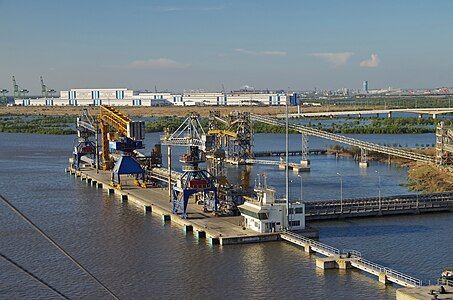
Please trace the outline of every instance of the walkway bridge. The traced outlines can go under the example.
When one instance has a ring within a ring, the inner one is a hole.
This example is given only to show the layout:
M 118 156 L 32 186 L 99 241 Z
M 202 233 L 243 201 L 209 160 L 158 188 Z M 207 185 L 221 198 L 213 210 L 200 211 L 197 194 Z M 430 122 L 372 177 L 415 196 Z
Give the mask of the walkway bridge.
M 437 193 L 409 195 L 402 195 L 386 197 L 358 198 L 352 199 L 321 201 L 315 201 L 305 202 L 305 208 L 306 220 L 324 220 L 359 217 L 365 217 L 387 215 L 424 213 L 448 211 L 453 211 L 453 192 L 445 192 L 443 193 Z
M 299 132 L 305 135 L 314 136 L 357 147 L 366 150 L 390 155 L 421 162 L 435 163 L 435 157 L 416 153 L 411 151 L 402 149 L 379 145 L 379 144 L 368 142 L 341 135 L 332 133 L 322 130 L 306 126 L 294 124 L 289 124 L 289 129 Z M 260 122 L 271 125 L 286 127 L 285 122 L 274 118 L 255 114 L 251 114 L 251 119 L 254 121 Z
M 314 252 L 320 254 L 325 257 L 320 257 L 316 259 L 316 266 L 323 269 L 335 268 L 344 269 L 348 269 L 353 267 L 373 275 L 378 276 L 380 282 L 386 284 L 391 282 L 406 287 L 413 287 L 422 286 L 423 284 L 422 280 L 373 262 L 362 257 L 361 252 L 354 250 L 341 250 L 331 246 L 302 236 L 293 232 L 285 231 L 280 234 L 281 239 L 302 247 L 308 253 Z
M 439 115 L 448 114 L 453 113 L 453 108 L 396 108 L 392 109 L 384 109 L 362 110 L 338 111 L 316 112 L 301 112 L 289 114 L 290 117 L 330 117 L 349 116 L 358 115 L 356 116 L 368 115 L 372 115 L 387 114 L 390 118 L 392 115 L 392 113 L 412 113 L 420 115 L 418 116 L 427 115 L 431 115 L 435 119 Z M 285 114 L 280 114 L 276 116 L 279 118 L 286 118 Z

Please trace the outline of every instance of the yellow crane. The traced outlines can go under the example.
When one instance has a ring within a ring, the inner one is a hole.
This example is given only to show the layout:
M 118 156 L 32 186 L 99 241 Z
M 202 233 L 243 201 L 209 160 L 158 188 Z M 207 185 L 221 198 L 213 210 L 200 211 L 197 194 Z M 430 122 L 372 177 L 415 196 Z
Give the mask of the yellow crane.
M 103 169 L 108 170 L 112 169 L 113 163 L 110 157 L 109 144 L 109 140 L 116 140 L 119 138 L 112 138 L 109 134 L 109 127 L 112 127 L 120 137 L 126 137 L 135 141 L 141 141 L 144 137 L 144 122 L 140 121 L 133 121 L 127 116 L 111 106 L 106 105 L 102 105 L 99 112 L 98 119 L 101 131 L 101 139 L 102 155 Z

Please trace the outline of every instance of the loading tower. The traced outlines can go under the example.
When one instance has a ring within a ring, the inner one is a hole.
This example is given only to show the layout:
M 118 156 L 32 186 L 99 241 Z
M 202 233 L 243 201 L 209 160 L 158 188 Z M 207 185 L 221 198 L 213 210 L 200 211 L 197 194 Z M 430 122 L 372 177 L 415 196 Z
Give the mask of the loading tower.
M 198 114 L 191 113 L 177 129 L 174 133 L 170 133 L 168 129 L 161 138 L 161 143 L 168 146 L 168 163 L 169 173 L 171 177 L 171 146 L 182 146 L 187 147 L 187 152 L 181 156 L 180 161 L 182 164 L 183 175 L 173 184 L 170 176 L 169 181 L 169 191 L 172 203 L 172 209 L 174 214 L 181 214 L 182 218 L 188 218 L 187 208 L 190 197 L 195 198 L 196 202 L 203 205 L 204 211 L 217 213 L 218 207 L 217 187 L 215 177 L 205 169 L 200 168 L 199 164 L 205 161 L 202 152 L 210 149 L 211 145 L 209 138 L 205 133 L 203 128 L 200 123 Z

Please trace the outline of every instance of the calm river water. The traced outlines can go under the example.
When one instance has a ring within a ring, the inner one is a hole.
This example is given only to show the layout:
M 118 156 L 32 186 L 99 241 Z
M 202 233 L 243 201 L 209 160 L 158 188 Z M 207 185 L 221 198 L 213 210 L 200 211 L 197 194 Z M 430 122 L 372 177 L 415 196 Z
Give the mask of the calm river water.
M 209 245 L 190 236 L 186 236 L 180 228 L 163 224 L 159 217 L 144 214 L 140 209 L 119 203 L 115 197 L 90 187 L 64 172 L 74 136 L 61 136 L 0 133 L 0 193 L 9 199 L 120 296 L 125 299 L 166 298 L 228 298 L 352 299 L 394 299 L 396 287 L 379 285 L 376 279 L 355 271 L 340 272 L 336 270 L 321 271 L 316 269 L 314 259 L 295 246 L 282 242 L 221 247 Z M 453 224 L 453 214 L 426 215 L 316 223 L 311 225 L 321 228 L 321 241 L 337 247 L 357 249 L 370 259 L 422 279 L 436 279 L 444 266 L 453 265 L 451 228 Z M 39 276 L 71 298 L 109 298 L 99 287 L 1 204 L 0 209 L 0 251 Z M 352 159 L 342 158 L 337 160 L 332 156 L 312 156 L 312 172 L 303 174 L 303 200 L 339 199 L 339 178 L 337 172 L 342 173 L 346 197 L 375 196 L 378 192 L 376 169 L 382 175 L 382 191 L 384 195 L 408 193 L 404 185 L 407 169 L 373 162 L 367 170 L 360 170 Z M 56 296 L 0 259 L 0 299 L 52 299 Z M 389 143 L 396 139 L 399 143 L 433 143 L 434 135 L 409 135 L 405 136 L 359 136 L 363 138 Z M 283 135 L 256 135 L 255 144 L 257 149 L 283 149 Z M 257 173 L 268 172 L 272 184 L 283 194 L 284 174 L 271 166 L 252 168 L 252 180 Z M 293 198 L 300 198 L 299 177 L 292 176 L 291 193 Z M 310 146 L 317 149 L 329 142 L 310 138 Z M 149 146 L 157 142 L 158 134 L 149 134 L 146 141 Z M 291 138 L 292 149 L 300 147 L 299 135 Z

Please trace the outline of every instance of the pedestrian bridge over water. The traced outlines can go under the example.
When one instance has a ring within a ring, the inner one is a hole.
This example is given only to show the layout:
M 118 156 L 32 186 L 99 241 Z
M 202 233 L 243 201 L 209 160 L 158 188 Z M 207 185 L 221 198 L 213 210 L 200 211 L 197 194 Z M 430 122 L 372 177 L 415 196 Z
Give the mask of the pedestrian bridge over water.
M 408 150 L 385 146 L 365 141 L 352 138 L 307 126 L 295 124 L 289 124 L 289 129 L 296 131 L 305 135 L 314 136 L 357 147 L 367 151 L 372 151 L 399 157 L 411 160 L 430 163 L 435 163 L 436 161 L 435 157 L 417 153 Z M 287 126 L 285 122 L 276 118 L 261 115 L 251 114 L 251 119 L 263 123 L 282 127 Z
M 351 116 L 374 115 L 385 114 L 389 117 L 392 117 L 392 113 L 410 113 L 417 114 L 420 118 L 424 115 L 430 115 L 434 119 L 439 115 L 453 113 L 453 108 L 408 108 L 404 109 L 388 109 L 366 110 L 344 111 L 316 112 L 309 112 L 305 113 L 301 112 L 289 114 L 289 117 L 330 117 Z M 287 117 L 283 114 L 281 114 L 276 116 L 279 118 L 283 118 Z

